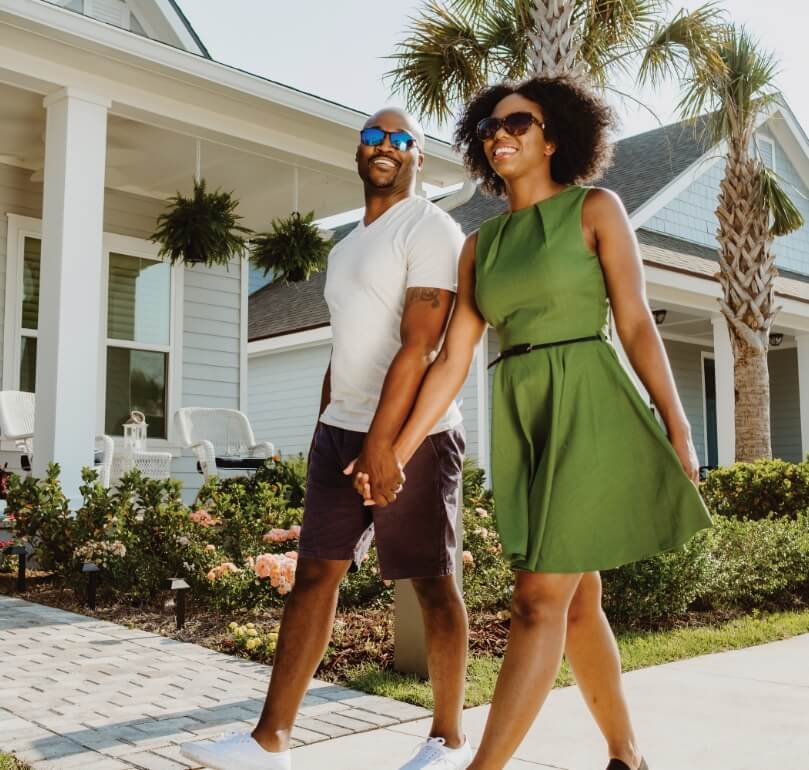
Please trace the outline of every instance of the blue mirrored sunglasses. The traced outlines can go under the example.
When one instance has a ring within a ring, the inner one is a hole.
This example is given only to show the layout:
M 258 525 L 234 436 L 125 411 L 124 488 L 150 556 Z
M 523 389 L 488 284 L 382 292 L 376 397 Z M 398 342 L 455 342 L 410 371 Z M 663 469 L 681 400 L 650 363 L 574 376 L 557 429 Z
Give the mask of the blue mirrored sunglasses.
M 384 138 L 388 135 L 391 146 L 400 152 L 404 152 L 410 149 L 416 144 L 416 140 L 407 132 L 402 130 L 388 132 L 376 127 L 369 127 L 361 130 L 360 135 L 361 143 L 366 146 L 378 146 L 384 143 Z

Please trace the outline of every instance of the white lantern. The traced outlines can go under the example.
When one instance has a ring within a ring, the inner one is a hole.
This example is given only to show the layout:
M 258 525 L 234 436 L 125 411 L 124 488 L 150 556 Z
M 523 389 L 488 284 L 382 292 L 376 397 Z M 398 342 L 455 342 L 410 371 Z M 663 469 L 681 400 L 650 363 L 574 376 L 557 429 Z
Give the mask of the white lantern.
M 132 411 L 127 421 L 123 424 L 124 432 L 124 449 L 130 452 L 139 451 L 145 451 L 146 447 L 147 425 L 144 414 L 139 411 Z

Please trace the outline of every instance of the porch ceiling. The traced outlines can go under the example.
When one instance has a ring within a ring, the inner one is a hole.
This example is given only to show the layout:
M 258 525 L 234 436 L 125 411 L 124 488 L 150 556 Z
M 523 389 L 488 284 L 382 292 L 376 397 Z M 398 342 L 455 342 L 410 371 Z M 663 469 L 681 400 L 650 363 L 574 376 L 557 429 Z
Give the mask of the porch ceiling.
M 248 226 L 260 229 L 268 227 L 272 218 L 288 214 L 293 209 L 294 169 L 298 169 L 299 206 L 302 211 L 315 211 L 317 217 L 325 217 L 361 205 L 362 188 L 355 173 L 279 150 L 254 153 L 204 139 L 201 144 L 201 171 L 211 187 L 234 191 L 241 202 L 239 211 Z M 107 188 L 164 199 L 178 191 L 187 192 L 191 189 L 196 157 L 196 138 L 112 114 L 108 123 L 106 182 Z M 32 182 L 41 182 L 44 158 L 45 112 L 40 94 L 0 83 L 0 163 L 30 169 Z

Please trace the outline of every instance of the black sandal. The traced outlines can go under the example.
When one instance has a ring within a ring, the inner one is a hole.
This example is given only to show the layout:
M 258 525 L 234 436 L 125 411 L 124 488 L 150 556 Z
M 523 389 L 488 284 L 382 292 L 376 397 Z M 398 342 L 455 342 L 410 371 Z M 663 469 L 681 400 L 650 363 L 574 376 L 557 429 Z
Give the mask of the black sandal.
M 606 770 L 630 770 L 632 769 L 621 760 L 617 759 L 612 759 L 609 764 Z M 649 770 L 646 760 L 642 758 L 638 770 Z

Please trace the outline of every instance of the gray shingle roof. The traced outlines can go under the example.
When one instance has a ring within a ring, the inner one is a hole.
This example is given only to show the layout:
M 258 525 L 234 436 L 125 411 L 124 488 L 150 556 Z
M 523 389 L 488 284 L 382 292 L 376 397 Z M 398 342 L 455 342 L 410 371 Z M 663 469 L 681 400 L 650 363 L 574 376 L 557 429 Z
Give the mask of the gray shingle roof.
M 623 139 L 616 144 L 613 164 L 599 184 L 618 193 L 630 215 L 705 154 L 708 145 L 700 137 L 699 127 L 681 122 Z M 314 275 L 307 281 L 287 285 L 270 284 L 250 295 L 248 339 L 255 340 L 328 325 L 329 315 L 323 295 L 325 273 Z M 505 211 L 506 201 L 486 196 L 477 189 L 470 200 L 449 212 L 467 234 L 478 228 L 482 222 Z M 666 241 L 665 248 L 708 259 L 714 259 L 713 250 L 661 235 Z M 640 230 L 638 239 L 650 246 L 661 245 L 655 233 Z M 334 241 L 340 240 L 352 230 L 356 223 L 349 223 L 334 230 Z

